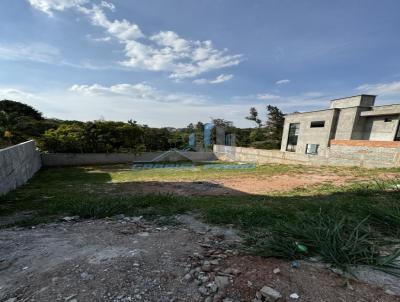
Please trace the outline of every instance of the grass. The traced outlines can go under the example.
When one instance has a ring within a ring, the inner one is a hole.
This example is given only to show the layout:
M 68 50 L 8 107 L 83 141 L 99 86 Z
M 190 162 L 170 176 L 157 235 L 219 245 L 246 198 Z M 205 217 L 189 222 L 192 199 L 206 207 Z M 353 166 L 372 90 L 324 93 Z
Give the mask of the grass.
M 382 246 L 395 243 L 400 234 L 400 195 L 396 185 L 400 183 L 400 178 L 373 181 L 385 173 L 400 176 L 400 170 L 367 170 L 356 168 L 321 168 L 285 165 L 266 165 L 249 170 L 203 170 L 201 166 L 191 170 L 160 169 L 133 171 L 126 166 L 59 168 L 42 170 L 26 185 L 0 198 L 0 217 L 23 211 L 35 211 L 35 215 L 20 221 L 16 221 L 15 225 L 26 226 L 54 220 L 63 215 L 78 215 L 83 218 L 99 218 L 121 214 L 136 216 L 141 215 L 149 219 L 156 219 L 160 224 L 173 223 L 172 215 L 190 212 L 199 213 L 206 222 L 214 224 L 232 224 L 242 231 L 245 237 L 249 250 L 259 255 L 295 259 L 307 256 L 318 255 L 326 262 L 346 270 L 349 266 L 364 264 L 394 272 L 398 271 L 392 267 L 395 253 L 384 258 L 379 254 Z M 186 198 L 170 195 L 153 195 L 141 196 L 112 194 L 115 190 L 114 185 L 123 182 L 164 181 L 192 181 L 236 177 L 250 177 L 265 178 L 280 174 L 300 174 L 305 177 L 310 173 L 331 174 L 354 177 L 344 186 L 339 187 L 332 184 L 317 185 L 306 189 L 263 195 L 223 196 Z M 307 254 L 298 249 L 299 244 L 307 246 Z

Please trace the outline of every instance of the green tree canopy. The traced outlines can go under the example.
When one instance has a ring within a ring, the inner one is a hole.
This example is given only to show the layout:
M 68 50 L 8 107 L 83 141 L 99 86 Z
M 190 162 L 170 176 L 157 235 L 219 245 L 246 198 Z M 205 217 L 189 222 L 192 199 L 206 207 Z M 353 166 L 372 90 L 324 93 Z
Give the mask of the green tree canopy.
M 17 116 L 18 117 L 22 117 L 22 116 L 31 118 L 35 120 L 43 120 L 43 117 L 41 113 L 32 107 L 26 104 L 10 100 L 1 100 L 0 103 L 0 111 L 4 111 L 8 114 L 13 114 Z

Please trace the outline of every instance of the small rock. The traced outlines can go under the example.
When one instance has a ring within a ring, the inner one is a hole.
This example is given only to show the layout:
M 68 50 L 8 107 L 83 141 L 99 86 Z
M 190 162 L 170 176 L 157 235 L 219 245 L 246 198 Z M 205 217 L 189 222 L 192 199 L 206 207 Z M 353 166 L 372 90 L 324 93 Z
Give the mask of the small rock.
M 123 214 L 117 214 L 119 215 L 115 215 L 112 217 L 116 220 L 121 220 L 125 218 L 125 215 Z
M 211 265 L 209 264 L 204 264 L 201 268 L 202 271 L 206 272 L 210 272 L 211 270 Z
M 267 299 L 271 299 L 269 300 L 275 301 L 281 298 L 282 297 L 280 293 L 274 289 L 270 287 L 266 286 L 264 286 L 260 291 L 261 295 L 265 297 Z
M 278 268 L 275 268 L 273 271 L 274 274 L 278 274 L 282 271 Z
M 291 295 L 290 293 L 290 298 L 293 299 L 299 299 L 300 296 L 296 293 L 292 293 Z
M 192 275 L 188 273 L 189 274 L 187 274 L 184 276 L 184 280 L 188 281 L 192 280 Z
M 202 296 L 206 296 L 208 295 L 208 291 L 206 287 L 202 286 L 201 285 L 198 289 L 198 290 Z
M 387 289 L 386 288 L 385 293 L 389 295 L 395 296 L 397 294 L 395 292 L 389 289 Z
M 81 277 L 85 280 L 90 280 L 94 279 L 93 275 L 90 274 L 86 272 L 82 272 L 84 273 L 81 273 Z
M 14 298 L 10 298 L 4 302 L 16 302 L 17 300 L 17 298 L 13 297 Z
M 213 298 L 209 296 L 207 297 L 202 301 L 205 302 L 212 302 L 213 300 Z
M 62 221 L 69 222 L 74 221 L 79 219 L 79 216 L 68 216 L 64 217 L 61 219 Z
M 254 284 L 250 281 L 247 281 L 247 283 L 248 287 L 252 287 L 253 285 Z
M 207 288 L 209 288 L 212 293 L 214 293 L 218 291 L 218 287 L 216 283 L 214 282 L 210 282 L 212 283 L 207 284 Z
M 206 283 L 205 282 L 209 281 L 209 277 L 205 275 L 201 275 L 203 276 L 199 276 L 198 278 L 202 283 Z
M 66 297 L 64 300 L 69 302 L 70 301 L 77 296 L 77 294 L 73 294 L 73 295 Z
M 130 219 L 130 221 L 135 223 L 140 221 L 143 217 L 144 216 L 138 216 L 136 217 L 130 217 L 129 221 Z
M 228 277 L 224 276 L 216 276 L 215 278 L 215 282 L 219 289 L 220 288 L 224 288 L 228 286 L 230 284 L 229 279 Z
M 138 236 L 144 237 L 148 237 L 149 235 L 149 233 L 147 232 L 142 232 L 138 233 Z
M 240 270 L 232 268 L 230 268 L 223 270 L 222 273 L 230 275 L 238 275 L 242 272 Z

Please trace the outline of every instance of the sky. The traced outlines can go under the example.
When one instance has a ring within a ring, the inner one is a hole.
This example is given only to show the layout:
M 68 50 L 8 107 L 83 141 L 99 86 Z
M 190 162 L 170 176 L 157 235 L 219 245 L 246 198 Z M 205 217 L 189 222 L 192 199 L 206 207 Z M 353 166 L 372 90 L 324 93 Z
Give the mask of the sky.
M 376 105 L 400 103 L 400 1 L 392 0 L 134 0 L 0 0 L 0 99 L 11 99 L 29 104 L 41 111 L 46 117 L 84 121 L 100 119 L 125 121 L 132 119 L 141 124 L 160 127 L 166 126 L 181 127 L 198 121 L 209 122 L 211 118 L 225 118 L 241 128 L 253 125 L 245 119 L 250 107 L 256 107 L 262 119 L 266 116 L 265 107 L 269 104 L 279 107 L 284 113 L 328 108 L 331 99 L 366 93 L 378 95 Z

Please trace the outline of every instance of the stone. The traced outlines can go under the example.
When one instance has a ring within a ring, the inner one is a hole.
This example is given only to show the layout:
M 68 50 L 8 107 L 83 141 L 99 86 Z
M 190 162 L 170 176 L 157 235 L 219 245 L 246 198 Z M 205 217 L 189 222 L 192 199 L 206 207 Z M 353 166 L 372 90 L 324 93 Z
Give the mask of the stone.
M 283 297 L 281 295 L 279 292 L 272 288 L 268 286 L 264 286 L 260 291 L 261 295 L 266 298 L 266 299 L 271 301 L 275 301 Z
M 206 283 L 205 282 L 209 281 L 209 277 L 205 275 L 201 275 L 203 276 L 199 276 L 198 278 L 202 283 Z
M 188 281 L 192 280 L 192 275 L 188 273 L 189 274 L 187 274 L 184 276 L 184 280 Z
M 208 295 L 208 291 L 206 287 L 204 286 L 200 286 L 198 289 L 198 290 L 202 296 L 206 296 Z
M 219 289 L 220 288 L 224 288 L 230 285 L 230 282 L 228 277 L 224 276 L 216 276 L 215 278 L 215 282 Z
M 274 274 L 278 274 L 282 271 L 278 268 L 275 268 L 273 271 Z
M 84 273 L 81 273 L 81 277 L 85 280 L 90 280 L 94 279 L 94 276 L 86 272 L 82 272 Z
M 79 216 L 66 216 L 64 217 L 60 220 L 67 222 L 75 221 L 79 219 Z
M 204 264 L 201 268 L 202 271 L 206 272 L 210 272 L 211 270 L 211 266 L 208 262 L 208 264 Z
M 242 272 L 240 270 L 233 268 L 228 268 L 224 270 L 221 272 L 229 275 L 238 275 Z
M 207 288 L 209 288 L 209 290 L 213 293 L 217 292 L 218 290 L 218 285 L 214 282 L 209 282 L 211 283 L 207 284 Z
M 16 302 L 17 300 L 17 298 L 13 297 L 14 298 L 10 298 L 4 302 Z
M 203 302 L 212 302 L 213 300 L 213 298 L 209 296 L 205 298 Z
M 396 295 L 396 293 L 389 289 L 386 289 L 385 292 L 386 294 L 394 296 Z
M 125 218 L 125 215 L 123 214 L 119 214 L 115 215 L 112 217 L 116 220 L 121 220 Z
M 138 233 L 138 236 L 144 237 L 148 237 L 149 235 L 149 233 L 147 232 L 142 232 Z
M 298 299 L 301 297 L 296 293 L 292 293 L 292 295 L 291 293 L 289 297 L 292 299 Z

